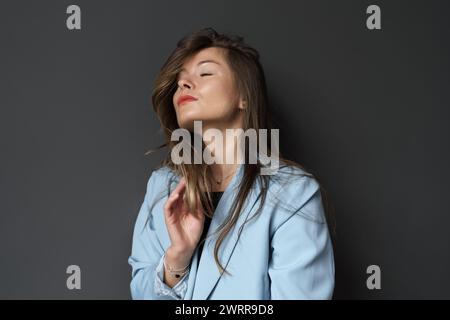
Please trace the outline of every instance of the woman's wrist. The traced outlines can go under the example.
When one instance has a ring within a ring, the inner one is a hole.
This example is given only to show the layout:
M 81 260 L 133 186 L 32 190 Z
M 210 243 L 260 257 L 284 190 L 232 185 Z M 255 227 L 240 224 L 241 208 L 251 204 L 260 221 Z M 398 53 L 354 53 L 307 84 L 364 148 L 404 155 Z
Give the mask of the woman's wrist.
M 166 250 L 165 257 L 165 261 L 166 267 L 169 267 L 169 269 L 174 270 L 183 270 L 187 268 L 189 266 L 193 253 L 191 250 L 181 250 L 171 246 Z
M 178 250 L 170 246 L 166 251 L 165 256 L 163 261 L 164 269 L 164 281 L 169 287 L 173 287 L 189 270 L 190 266 L 190 261 L 192 257 L 192 253 L 188 251 Z

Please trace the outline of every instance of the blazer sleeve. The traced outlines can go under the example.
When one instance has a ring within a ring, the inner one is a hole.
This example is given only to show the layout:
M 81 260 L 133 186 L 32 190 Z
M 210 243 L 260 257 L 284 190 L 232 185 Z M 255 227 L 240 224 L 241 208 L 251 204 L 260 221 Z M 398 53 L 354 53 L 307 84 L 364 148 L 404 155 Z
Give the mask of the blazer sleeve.
M 153 172 L 147 184 L 147 190 L 136 221 L 133 234 L 132 252 L 128 262 L 132 268 L 130 288 L 132 298 L 142 300 L 179 300 L 183 299 L 186 292 L 188 274 L 187 272 L 172 289 L 163 282 L 163 262 L 165 251 L 160 242 L 155 229 L 150 226 L 152 217 L 151 207 L 158 208 L 150 205 L 155 201 L 156 185 L 158 182 Z
M 287 214 L 288 218 L 279 225 L 271 237 L 271 256 L 268 271 L 271 282 L 271 299 L 299 300 L 306 299 L 320 300 L 332 298 L 335 280 L 333 249 L 324 213 L 321 195 L 317 183 L 310 181 L 308 186 L 314 186 L 305 191 L 304 186 L 297 188 L 297 193 L 302 192 L 302 195 L 291 191 L 292 197 L 289 203 L 298 204 L 302 196 L 308 191 L 312 194 L 307 201 L 295 210 L 282 212 Z

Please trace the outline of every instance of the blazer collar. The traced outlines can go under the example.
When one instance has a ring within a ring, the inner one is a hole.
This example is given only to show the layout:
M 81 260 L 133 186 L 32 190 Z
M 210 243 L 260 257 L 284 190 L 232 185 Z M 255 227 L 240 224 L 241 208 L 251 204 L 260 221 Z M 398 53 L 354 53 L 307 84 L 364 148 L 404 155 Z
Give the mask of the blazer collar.
M 239 163 L 239 168 L 224 192 L 217 206 L 212 219 L 202 253 L 200 259 L 195 277 L 195 286 L 193 289 L 193 294 L 192 299 L 206 300 L 217 284 L 221 277 L 229 277 L 230 275 L 220 272 L 214 257 L 214 248 L 218 235 L 217 233 L 211 236 L 226 219 L 231 212 L 230 211 L 233 202 L 237 196 L 239 190 L 239 186 L 243 178 L 244 174 L 245 165 Z M 237 221 L 236 225 L 232 228 L 224 239 L 219 249 L 218 256 L 222 266 L 228 270 L 232 275 L 240 271 L 238 270 L 227 268 L 230 259 L 238 242 L 239 231 L 240 227 L 246 220 L 257 199 L 255 193 L 251 190 L 247 201 L 244 205 Z M 198 247 L 195 252 L 197 258 L 198 256 Z
M 229 277 L 230 275 L 220 272 L 214 257 L 214 249 L 215 243 L 218 237 L 218 233 L 211 236 L 226 219 L 230 212 L 231 206 L 238 193 L 240 182 L 243 180 L 245 165 L 240 163 L 238 169 L 225 190 L 214 212 L 199 261 L 197 248 L 194 253 L 188 280 L 188 288 L 184 299 L 203 300 L 207 300 L 221 277 Z M 237 222 L 224 239 L 219 249 L 218 256 L 222 266 L 233 275 L 240 271 L 238 270 L 227 268 L 228 263 L 233 253 L 238 241 L 240 227 L 249 217 L 250 212 L 257 210 L 258 191 L 251 189 L 247 199 L 243 206 Z

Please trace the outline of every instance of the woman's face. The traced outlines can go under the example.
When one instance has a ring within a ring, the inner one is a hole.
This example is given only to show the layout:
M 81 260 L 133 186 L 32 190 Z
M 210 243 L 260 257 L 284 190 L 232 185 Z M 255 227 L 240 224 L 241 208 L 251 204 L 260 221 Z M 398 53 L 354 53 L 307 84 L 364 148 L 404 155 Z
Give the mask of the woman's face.
M 242 112 L 238 111 L 244 107 L 237 91 L 232 72 L 225 59 L 223 49 L 214 47 L 201 50 L 184 62 L 182 71 L 177 76 L 178 87 L 173 97 L 173 103 L 180 128 L 185 128 L 192 131 L 194 125 L 193 120 L 202 120 L 202 129 L 215 128 L 222 130 L 229 128 L 242 128 Z M 196 99 L 179 103 L 179 98 L 188 94 Z

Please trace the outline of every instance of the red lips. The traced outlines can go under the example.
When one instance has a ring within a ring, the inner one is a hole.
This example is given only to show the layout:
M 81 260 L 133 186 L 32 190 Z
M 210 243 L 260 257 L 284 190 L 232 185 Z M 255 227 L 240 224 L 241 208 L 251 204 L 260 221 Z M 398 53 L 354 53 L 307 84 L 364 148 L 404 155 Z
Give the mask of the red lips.
M 194 97 L 189 95 L 184 95 L 180 97 L 179 96 L 177 103 L 179 105 L 183 104 L 183 103 L 197 100 L 198 99 Z

